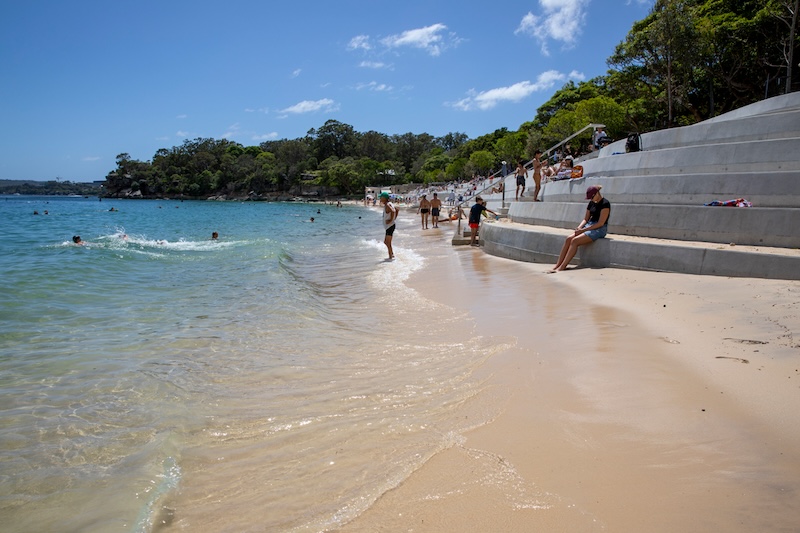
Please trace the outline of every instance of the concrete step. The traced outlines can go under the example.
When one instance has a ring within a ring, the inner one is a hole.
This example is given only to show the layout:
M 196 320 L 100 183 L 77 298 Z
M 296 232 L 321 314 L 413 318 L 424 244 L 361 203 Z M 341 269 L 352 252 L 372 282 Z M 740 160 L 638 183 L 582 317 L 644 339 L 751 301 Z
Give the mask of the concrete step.
M 660 204 L 676 204 L 700 206 L 711 201 L 744 198 L 750 201 L 757 207 L 800 207 L 800 171 L 784 170 L 769 171 L 759 170 L 749 172 L 735 171 L 704 173 L 694 172 L 677 175 L 638 175 L 603 177 L 586 177 L 574 180 L 557 181 L 544 183 L 540 196 L 545 201 L 582 201 L 587 186 L 598 184 L 603 186 L 603 194 L 617 203 Z M 533 201 L 525 197 L 520 201 Z
M 641 137 L 642 150 L 655 150 L 672 147 L 698 145 L 711 143 L 742 142 L 789 137 L 797 137 L 800 125 L 796 115 L 800 109 L 800 93 L 795 92 L 759 101 L 693 125 L 645 133 Z M 600 158 L 619 152 L 625 152 L 625 139 L 618 141 L 599 151 Z
M 800 250 L 759 246 L 745 246 L 618 235 L 609 232 L 607 237 L 589 245 L 580 247 L 574 263 L 584 267 L 613 267 L 705 275 L 800 280 Z M 521 261 L 555 264 L 565 239 L 572 231 L 564 229 L 503 221 L 497 223 L 483 224 L 481 228 L 482 247 L 487 253 L 498 256 Z
M 667 205 L 663 204 L 633 204 L 617 203 L 614 195 L 607 194 L 604 186 L 603 193 L 611 202 L 611 212 L 609 220 L 609 233 L 653 238 L 728 244 L 796 248 L 800 248 L 800 208 L 776 208 Z M 577 202 L 517 202 L 512 205 L 509 212 L 510 218 L 514 223 L 572 229 L 581 220 L 586 211 L 587 201 Z
M 800 171 L 800 137 L 740 142 L 724 142 L 702 145 L 693 145 L 602 156 L 580 163 L 584 169 L 584 176 L 588 177 L 617 176 L 678 175 L 686 173 L 703 174 L 736 172 L 774 171 L 789 170 Z
M 704 122 L 685 127 L 651 132 L 643 135 L 641 139 L 643 150 L 655 150 L 680 146 L 703 145 L 724 142 L 745 142 L 796 137 L 800 136 L 800 109 L 790 109 L 767 114 L 745 117 L 736 120 L 735 127 L 731 127 L 730 121 L 716 122 Z

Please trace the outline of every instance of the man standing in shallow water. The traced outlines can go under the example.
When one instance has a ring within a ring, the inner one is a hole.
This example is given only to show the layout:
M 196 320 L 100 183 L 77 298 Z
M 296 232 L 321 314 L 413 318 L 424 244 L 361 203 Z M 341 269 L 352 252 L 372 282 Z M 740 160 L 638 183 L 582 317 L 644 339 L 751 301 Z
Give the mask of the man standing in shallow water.
M 434 228 L 438 228 L 438 221 L 442 204 L 442 201 L 438 198 L 438 194 L 434 192 L 433 194 L 433 198 L 430 202 L 431 208 L 431 214 L 432 224 Z
M 383 207 L 383 224 L 385 231 L 385 238 L 384 243 L 387 248 L 389 261 L 393 260 L 394 256 L 392 246 L 392 238 L 395 228 L 395 224 L 398 212 L 396 207 L 389 201 L 389 194 L 385 192 L 380 194 L 380 202 Z
M 422 194 L 420 199 L 418 213 L 422 214 L 421 215 L 421 221 L 422 229 L 428 229 L 428 223 L 429 213 L 431 206 L 431 202 L 427 199 L 426 194 Z

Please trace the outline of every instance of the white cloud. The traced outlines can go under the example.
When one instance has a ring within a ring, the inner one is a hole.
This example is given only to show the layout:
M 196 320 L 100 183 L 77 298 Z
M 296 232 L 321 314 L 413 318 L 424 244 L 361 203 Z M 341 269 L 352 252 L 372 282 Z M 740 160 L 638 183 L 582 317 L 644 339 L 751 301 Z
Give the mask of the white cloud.
M 179 130 L 180 131 L 176 132 L 176 136 L 181 137 L 186 137 L 190 134 L 187 132 Z
M 573 70 L 567 75 L 568 79 L 579 81 L 584 81 L 586 78 L 584 73 L 579 72 L 575 70 Z
M 393 87 L 385 84 L 380 84 L 374 81 L 367 83 L 361 83 L 355 86 L 357 90 L 367 89 L 372 91 L 383 92 L 391 92 L 393 89 Z
M 376 61 L 362 61 L 359 65 L 359 67 L 365 68 L 380 69 L 388 67 L 386 63 Z
M 253 135 L 252 140 L 257 141 L 264 141 L 278 138 L 278 133 L 276 132 L 272 132 L 270 133 L 259 135 Z
M 222 136 L 223 139 L 228 139 L 234 136 L 239 134 L 240 127 L 239 123 L 236 123 L 230 126 L 229 125 L 228 131 L 225 132 Z
M 88 156 L 82 158 L 83 161 L 90 162 L 97 161 L 101 159 L 101 157 L 97 156 Z
M 573 47 L 580 36 L 584 27 L 589 0 L 539 0 L 540 14 L 536 15 L 529 11 L 523 18 L 514 33 L 526 35 L 535 38 L 540 44 L 542 54 L 549 55 L 549 41 L 560 41 L 565 49 Z
M 347 49 L 350 50 L 362 49 L 365 50 L 369 50 L 373 47 L 370 44 L 368 35 L 359 35 L 352 38 L 348 44 Z
M 397 50 L 403 47 L 422 49 L 432 56 L 439 56 L 445 50 L 459 45 L 462 40 L 453 32 L 446 33 L 447 26 L 439 23 L 428 26 L 404 31 L 398 34 L 391 35 L 383 38 L 378 41 L 382 46 L 389 50 Z M 358 35 L 350 40 L 347 46 L 347 50 L 360 50 L 369 51 L 375 48 L 371 43 L 371 37 L 367 35 Z M 368 68 L 389 68 L 392 66 L 378 61 L 364 61 L 358 66 Z
M 298 77 L 302 71 L 303 70 L 298 68 L 293 71 L 291 77 L 294 78 Z
M 284 109 L 280 112 L 290 114 L 301 114 L 323 110 L 327 112 L 337 111 L 339 109 L 339 105 L 335 101 L 326 98 L 321 100 L 311 101 L 306 100 Z
M 387 37 L 381 40 L 382 44 L 389 48 L 396 48 L 408 46 L 425 50 L 432 56 L 438 56 L 447 45 L 441 34 L 448 27 L 440 23 L 425 27 L 405 31 L 400 34 Z
M 189 116 L 185 114 L 181 114 L 176 116 L 176 119 L 185 119 Z
M 267 114 L 269 113 L 269 108 L 265 108 L 263 107 L 258 109 L 252 108 L 246 108 L 245 107 L 244 112 L 249 113 L 255 113 L 257 112 Z
M 469 92 L 467 97 L 450 104 L 451 106 L 464 111 L 492 109 L 502 102 L 520 102 L 535 92 L 550 90 L 556 83 L 563 82 L 569 79 L 582 80 L 586 77 L 581 73 L 574 71 L 567 75 L 554 70 L 541 73 L 535 82 L 525 81 L 519 82 L 510 86 L 491 89 L 478 93 L 473 90 Z
M 155 138 L 155 140 L 160 141 L 167 141 L 171 138 L 167 136 L 162 136 L 160 137 Z

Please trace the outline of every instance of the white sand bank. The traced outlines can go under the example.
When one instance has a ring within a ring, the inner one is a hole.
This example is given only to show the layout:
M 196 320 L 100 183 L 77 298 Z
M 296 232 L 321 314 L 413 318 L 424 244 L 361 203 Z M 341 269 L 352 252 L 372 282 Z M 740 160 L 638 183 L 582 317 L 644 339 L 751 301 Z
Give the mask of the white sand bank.
M 722 531 L 796 531 L 800 520 L 800 294 L 800 282 L 721 278 L 609 269 L 576 269 L 552 275 L 544 274 L 550 265 L 526 264 L 488 256 L 480 249 L 450 246 L 451 229 L 404 235 L 395 244 L 415 247 L 428 258 L 427 266 L 411 280 L 412 286 L 430 298 L 470 312 L 472 320 L 463 327 L 480 335 L 512 337 L 512 348 L 486 362 L 479 377 L 487 379 L 486 402 L 500 402 L 502 412 L 494 421 L 467 434 L 464 442 L 437 455 L 342 531 L 611 531 L 615 532 Z

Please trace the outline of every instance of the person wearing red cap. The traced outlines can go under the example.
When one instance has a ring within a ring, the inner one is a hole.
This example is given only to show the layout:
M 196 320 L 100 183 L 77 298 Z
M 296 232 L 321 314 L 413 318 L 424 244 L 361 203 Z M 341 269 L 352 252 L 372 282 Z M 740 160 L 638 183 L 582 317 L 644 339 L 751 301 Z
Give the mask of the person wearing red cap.
M 570 236 L 566 239 L 561 251 L 557 264 L 548 273 L 553 273 L 565 270 L 568 265 L 575 255 L 579 246 L 586 245 L 606 236 L 611 205 L 609 201 L 603 197 L 600 191 L 602 186 L 589 186 L 586 191 L 586 199 L 590 200 L 583 220 Z

